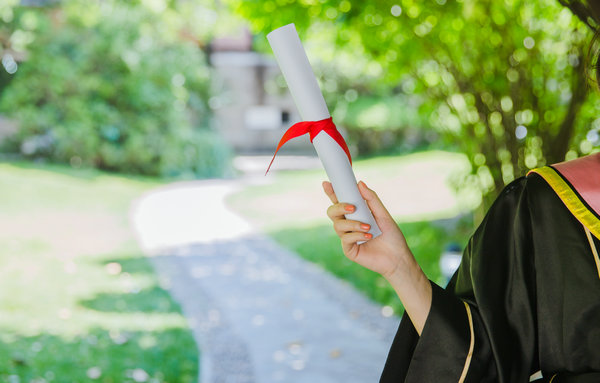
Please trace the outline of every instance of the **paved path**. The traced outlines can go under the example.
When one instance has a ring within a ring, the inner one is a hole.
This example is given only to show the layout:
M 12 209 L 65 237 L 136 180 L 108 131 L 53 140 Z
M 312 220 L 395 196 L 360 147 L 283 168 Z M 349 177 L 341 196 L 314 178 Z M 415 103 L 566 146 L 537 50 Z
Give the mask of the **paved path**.
M 209 182 L 179 183 L 143 196 L 133 211 L 132 218 L 138 230 L 140 242 L 152 258 L 162 282 L 180 303 L 192 326 L 195 338 L 201 350 L 201 383 L 260 383 L 281 382 L 294 383 L 377 382 L 398 322 L 397 318 L 384 318 L 380 307 L 372 303 L 348 285 L 281 247 L 265 236 L 256 232 L 242 219 L 228 210 L 222 200 L 238 186 L 236 182 Z

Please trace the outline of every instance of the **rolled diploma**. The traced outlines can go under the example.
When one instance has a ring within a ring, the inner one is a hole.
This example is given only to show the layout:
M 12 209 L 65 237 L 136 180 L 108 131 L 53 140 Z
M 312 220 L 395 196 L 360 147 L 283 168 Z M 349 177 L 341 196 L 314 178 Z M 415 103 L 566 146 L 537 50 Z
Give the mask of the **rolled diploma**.
M 295 28 L 294 24 L 289 24 L 273 31 L 266 35 L 302 119 L 306 121 L 316 121 L 329 118 L 330 114 L 313 71 Z M 345 218 L 367 223 L 372 227 L 369 231 L 374 238 L 382 234 L 373 216 L 357 187 L 357 182 L 350 163 L 346 154 L 336 141 L 323 131 L 318 134 L 313 140 L 313 144 L 336 194 L 338 201 L 353 204 L 356 208 L 355 213 L 345 214 Z

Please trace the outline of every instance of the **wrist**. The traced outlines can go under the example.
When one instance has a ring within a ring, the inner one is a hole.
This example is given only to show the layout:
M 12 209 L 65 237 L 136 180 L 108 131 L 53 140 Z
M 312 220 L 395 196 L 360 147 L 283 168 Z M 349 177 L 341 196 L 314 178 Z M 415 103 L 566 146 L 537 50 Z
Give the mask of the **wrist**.
M 381 274 L 390 284 L 394 285 L 402 281 L 406 281 L 412 279 L 420 273 L 421 274 L 423 273 L 420 267 L 411 252 L 409 251 L 408 256 L 399 257 L 390 270 L 386 272 Z
M 421 296 L 431 287 L 429 280 L 413 256 L 407 259 L 397 262 L 394 268 L 387 273 L 382 275 L 394 289 L 403 302 L 408 296 Z

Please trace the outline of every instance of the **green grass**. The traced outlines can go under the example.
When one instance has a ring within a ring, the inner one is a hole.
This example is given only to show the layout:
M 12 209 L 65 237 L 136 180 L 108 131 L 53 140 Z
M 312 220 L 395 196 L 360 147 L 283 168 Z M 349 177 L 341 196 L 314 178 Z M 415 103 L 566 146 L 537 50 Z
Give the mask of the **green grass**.
M 439 256 L 448 244 L 453 243 L 464 246 L 471 233 L 473 224 L 470 211 L 480 204 L 481 198 L 476 191 L 468 190 L 457 190 L 451 185 L 470 170 L 466 158 L 460 154 L 436 151 L 430 151 L 403 156 L 374 158 L 355 162 L 353 166 L 358 179 L 362 179 L 377 192 L 384 203 L 399 224 L 415 256 L 429 278 L 441 284 L 446 283 L 439 269 Z M 260 227 L 280 244 L 296 252 L 304 258 L 321 266 L 339 277 L 348 281 L 375 301 L 392 307 L 396 313 L 401 313 L 402 307 L 394 291 L 382 277 L 349 261 L 342 253 L 338 237 L 334 233 L 331 223 L 326 217 L 326 210 L 330 202 L 321 190 L 321 181 L 327 178 L 322 170 L 281 172 L 271 182 L 248 187 L 231 196 L 227 201 L 232 208 Z
M 126 178 L 90 170 L 76 170 L 59 166 L 38 167 L 28 164 L 0 163 L 0 381 L 42 382 L 133 382 L 135 378 L 150 382 L 195 382 L 198 374 L 198 353 L 188 325 L 178 306 L 161 286 L 149 262 L 138 249 L 128 221 L 128 210 L 131 202 L 145 191 L 158 185 L 157 181 Z
M 358 289 L 375 301 L 392 307 L 395 313 L 402 312 L 402 306 L 394 291 L 380 275 L 357 265 L 346 258 L 341 250 L 339 239 L 333 231 L 330 224 L 324 224 L 305 227 L 287 227 L 281 230 L 267 232 L 271 237 L 284 246 L 296 252 L 306 259 L 319 265 L 342 279 L 349 281 Z M 401 228 L 406 237 L 409 244 L 419 263 L 428 277 L 443 286 L 445 282 L 438 265 L 440 255 L 448 243 L 456 243 L 464 247 L 470 230 L 469 219 L 465 217 L 464 221 L 459 221 L 449 230 L 438 224 L 429 221 L 400 223 Z

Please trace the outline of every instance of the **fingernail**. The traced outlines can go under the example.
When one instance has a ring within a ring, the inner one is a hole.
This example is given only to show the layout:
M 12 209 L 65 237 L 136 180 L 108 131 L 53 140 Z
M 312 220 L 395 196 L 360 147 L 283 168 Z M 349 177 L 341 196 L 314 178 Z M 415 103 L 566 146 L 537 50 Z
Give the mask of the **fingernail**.
M 368 233 L 364 234 L 364 236 L 366 239 L 370 239 L 372 238 L 372 234 Z
M 370 225 L 366 224 L 364 224 L 364 223 L 360 225 L 362 229 L 367 230 L 371 229 L 370 228 Z
M 355 207 L 352 205 L 346 205 L 345 208 L 346 211 L 354 211 Z

